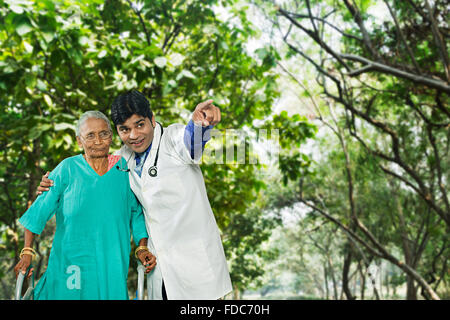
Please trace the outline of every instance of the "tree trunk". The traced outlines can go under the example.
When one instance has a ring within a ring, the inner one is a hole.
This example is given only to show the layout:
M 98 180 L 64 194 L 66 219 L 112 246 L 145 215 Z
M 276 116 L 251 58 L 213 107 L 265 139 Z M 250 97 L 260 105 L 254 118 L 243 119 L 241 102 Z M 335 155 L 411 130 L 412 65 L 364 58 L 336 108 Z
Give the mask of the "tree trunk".
M 328 300 L 329 300 L 329 293 L 328 282 L 327 267 L 325 263 L 324 268 L 324 274 L 325 290 L 325 296 L 326 294 L 325 299 Z
M 389 299 L 390 297 L 390 291 L 389 278 L 388 273 L 385 277 L 386 289 L 386 298 Z
M 399 230 L 401 234 L 403 250 L 405 261 L 410 266 L 415 269 L 416 265 L 414 257 L 414 247 L 411 242 L 408 235 L 406 223 L 403 211 L 403 206 L 398 196 L 395 196 L 398 211 L 399 223 Z M 407 282 L 407 287 L 406 300 L 417 300 L 417 289 L 415 285 L 415 280 L 411 275 L 407 274 L 406 276 Z
M 383 295 L 383 290 L 382 285 L 383 281 L 382 276 L 383 276 L 382 263 L 380 262 L 378 270 L 379 270 L 379 299 L 382 299 Z
M 360 274 L 361 279 L 360 286 L 360 299 L 363 300 L 364 300 L 365 290 L 365 285 L 366 279 L 365 275 L 363 271 L 361 262 L 358 262 L 358 270 Z
M 329 272 L 330 273 L 333 285 L 333 295 L 335 300 L 339 299 L 338 298 L 338 294 L 337 283 L 334 271 L 332 260 L 330 255 L 327 256 L 327 257 Z
M 31 159 L 30 159 L 34 166 L 30 173 L 30 177 L 28 185 L 28 195 L 27 200 L 28 198 L 27 208 L 29 208 L 36 198 L 36 189 L 41 179 L 40 161 L 41 149 L 40 142 L 40 138 L 38 138 L 33 140 L 33 147 L 32 152 L 30 155 Z
M 421 275 L 416 270 L 406 263 L 399 261 L 396 257 L 391 254 L 378 242 L 370 231 L 358 220 L 356 220 L 359 229 L 369 238 L 371 243 L 375 245 L 376 249 L 372 247 L 369 243 L 360 237 L 352 230 L 333 217 L 322 209 L 300 197 L 299 200 L 303 203 L 321 214 L 341 228 L 344 231 L 354 240 L 363 245 L 373 255 L 379 257 L 388 261 L 395 265 L 405 272 L 408 275 L 414 278 L 418 283 L 429 295 L 432 300 L 440 300 L 439 296 Z M 344 269 L 349 268 L 347 256 L 344 262 Z M 348 283 L 348 279 L 343 279 L 343 286 L 346 280 Z M 346 275 L 344 271 L 342 275 Z
M 241 300 L 241 293 L 239 288 L 235 285 L 233 287 L 233 300 Z
M 343 271 L 342 282 L 343 292 L 344 292 L 347 299 L 348 300 L 355 300 L 356 298 L 357 297 L 353 296 L 349 286 L 349 274 L 351 263 L 352 258 L 352 254 L 350 246 L 347 246 L 347 254 L 345 255 L 343 267 Z
M 409 300 L 417 300 L 417 287 L 415 286 L 415 282 L 413 278 L 411 276 L 407 275 L 407 288 L 406 299 Z

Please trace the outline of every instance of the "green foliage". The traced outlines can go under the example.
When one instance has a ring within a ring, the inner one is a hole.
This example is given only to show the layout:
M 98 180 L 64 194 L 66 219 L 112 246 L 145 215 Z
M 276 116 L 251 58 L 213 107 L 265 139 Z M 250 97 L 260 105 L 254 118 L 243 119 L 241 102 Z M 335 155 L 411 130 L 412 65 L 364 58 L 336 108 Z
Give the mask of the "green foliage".
M 450 220 L 448 187 L 446 183 L 450 177 L 449 146 L 449 64 L 447 19 L 449 11 L 446 1 L 333 1 L 312 1 L 286 1 L 278 7 L 269 9 L 275 1 L 257 1 L 260 7 L 267 10 L 286 45 L 287 54 L 283 57 L 298 64 L 306 63 L 316 70 L 315 78 L 323 99 L 320 103 L 313 103 L 324 127 L 333 129 L 319 131 L 319 135 L 326 135 L 315 148 L 323 158 L 309 167 L 308 171 L 312 173 L 299 178 L 290 168 L 301 165 L 301 157 L 291 158 L 281 167 L 286 180 L 293 179 L 292 190 L 313 203 L 366 240 L 367 232 L 353 221 L 359 220 L 384 250 L 399 258 L 398 268 L 405 263 L 417 271 L 433 288 L 422 285 L 422 295 L 428 299 L 434 289 L 445 296 L 449 290 L 445 274 L 449 256 L 445 256 Z M 350 244 L 359 264 L 364 253 L 370 259 L 371 253 L 358 250 L 350 243 L 343 248 L 348 251 Z M 291 205 L 297 197 L 284 198 L 284 193 L 277 203 Z M 408 298 L 414 298 L 417 290 L 415 286 L 408 285 Z M 411 284 L 419 282 L 419 277 L 408 274 L 405 279 Z M 291 77 L 298 78 L 294 67 L 287 69 Z M 298 82 L 306 92 L 306 84 Z M 431 248 L 443 248 L 438 252 Z M 434 85 L 434 80 L 443 86 Z M 399 278 L 392 283 L 398 285 Z
M 309 139 L 314 137 L 317 132 L 317 127 L 309 121 L 306 117 L 295 114 L 290 117 L 286 111 L 282 111 L 281 113 L 273 116 L 273 118 L 266 122 L 263 128 L 268 130 L 279 129 L 279 143 L 282 150 L 279 156 L 279 168 L 283 176 L 283 182 L 286 186 L 288 180 L 296 181 L 300 176 L 311 174 L 308 170 L 311 164 L 311 161 L 307 155 L 299 151 L 300 146 L 304 144 Z

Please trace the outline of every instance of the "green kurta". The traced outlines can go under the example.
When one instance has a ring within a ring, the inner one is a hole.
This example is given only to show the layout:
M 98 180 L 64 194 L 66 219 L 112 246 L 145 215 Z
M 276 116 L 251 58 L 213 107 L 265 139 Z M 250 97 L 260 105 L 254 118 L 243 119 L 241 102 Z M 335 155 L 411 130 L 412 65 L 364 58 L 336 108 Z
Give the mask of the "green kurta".
M 128 299 L 127 280 L 129 263 L 131 231 L 136 244 L 143 238 L 148 237 L 142 210 L 130 188 L 126 162 L 122 157 L 117 164 L 123 171 L 117 169 L 115 164 L 104 176 L 99 176 L 90 166 L 81 154 L 64 160 L 51 172 L 49 179 L 54 180 L 54 186 L 40 196 L 18 221 L 26 228 L 36 234 L 40 234 L 51 217 L 56 213 L 56 229 L 47 269 L 36 286 L 34 298 L 40 299 Z

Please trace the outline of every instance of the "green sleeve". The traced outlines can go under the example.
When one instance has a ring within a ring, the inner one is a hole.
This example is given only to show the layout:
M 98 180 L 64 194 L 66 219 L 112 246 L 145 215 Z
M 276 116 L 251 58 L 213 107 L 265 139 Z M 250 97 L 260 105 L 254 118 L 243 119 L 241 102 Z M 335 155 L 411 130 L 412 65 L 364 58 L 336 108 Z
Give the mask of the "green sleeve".
M 138 245 L 140 240 L 144 238 L 148 238 L 148 234 L 146 229 L 145 218 L 143 213 L 142 208 L 132 191 L 130 189 L 131 211 L 131 227 L 133 239 L 136 245 Z
M 43 230 L 48 220 L 56 213 L 61 196 L 66 186 L 63 178 L 65 163 L 63 160 L 49 175 L 49 179 L 53 180 L 54 184 L 49 191 L 45 192 L 37 197 L 35 201 L 19 220 L 20 223 L 34 234 L 40 234 Z

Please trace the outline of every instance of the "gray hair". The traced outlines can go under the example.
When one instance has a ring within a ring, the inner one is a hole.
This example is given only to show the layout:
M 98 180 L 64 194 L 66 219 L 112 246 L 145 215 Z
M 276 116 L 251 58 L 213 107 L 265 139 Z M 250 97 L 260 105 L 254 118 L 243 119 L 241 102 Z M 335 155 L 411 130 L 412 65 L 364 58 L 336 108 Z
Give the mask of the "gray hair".
M 79 119 L 76 125 L 76 136 L 80 136 L 80 129 L 82 126 L 88 119 L 93 118 L 100 119 L 104 120 L 107 124 L 109 130 L 112 134 L 112 130 L 111 126 L 110 121 L 102 112 L 98 111 L 88 111 L 84 113 L 83 113 Z

